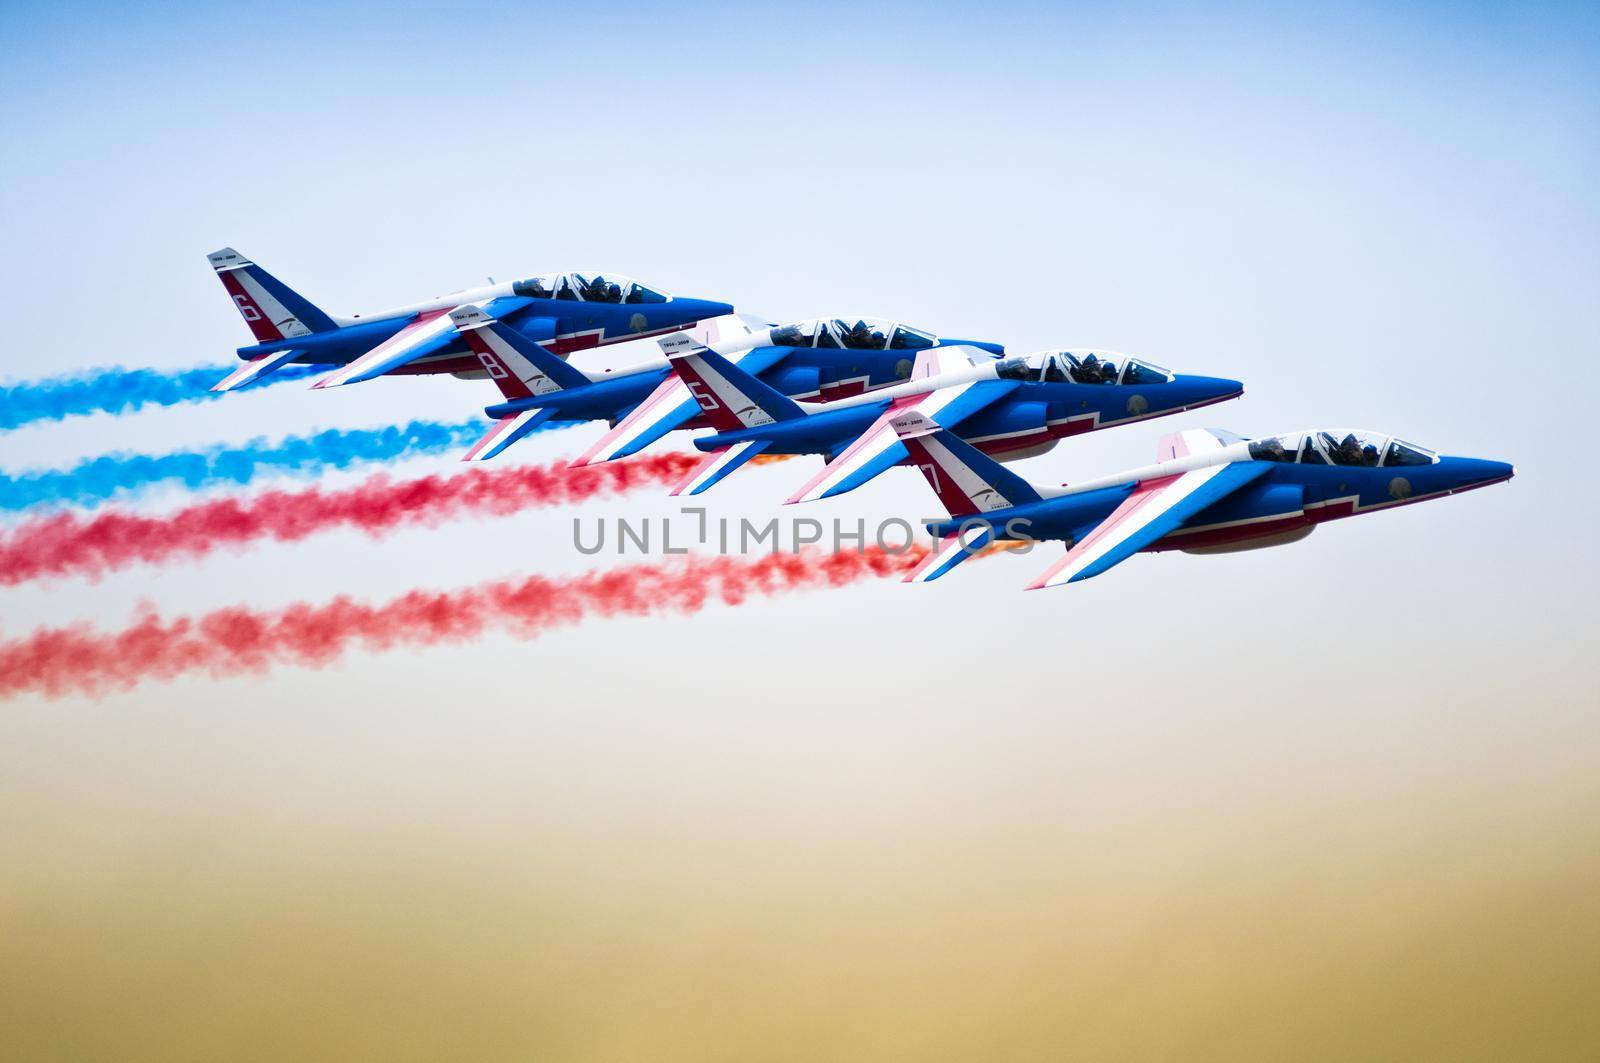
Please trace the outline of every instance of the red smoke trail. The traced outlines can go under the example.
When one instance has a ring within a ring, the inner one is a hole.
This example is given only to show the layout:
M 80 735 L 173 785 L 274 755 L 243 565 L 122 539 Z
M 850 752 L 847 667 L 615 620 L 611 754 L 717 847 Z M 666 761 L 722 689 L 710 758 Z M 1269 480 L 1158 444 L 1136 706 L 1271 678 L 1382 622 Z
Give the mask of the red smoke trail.
M 77 574 L 95 577 L 125 564 L 202 556 L 219 548 L 265 538 L 291 542 L 334 527 L 353 526 L 376 536 L 402 525 L 430 526 L 464 516 L 503 516 L 530 507 L 574 502 L 651 484 L 666 485 L 679 481 L 701 459 L 698 454 L 668 453 L 571 470 L 563 463 L 469 471 L 396 482 L 381 474 L 351 488 L 272 491 L 241 500 L 229 498 L 197 503 L 160 518 L 113 511 L 94 516 L 65 513 L 24 522 L 0 540 L 0 585 L 12 585 L 43 577 Z
M 262 672 L 275 663 L 323 667 L 358 645 L 373 650 L 464 641 L 492 629 L 529 637 L 594 616 L 694 613 L 712 599 L 736 606 L 748 598 L 899 574 L 916 565 L 927 551 L 919 546 L 896 555 L 882 550 L 763 555 L 759 557 L 688 557 L 676 562 L 632 565 L 567 578 L 529 577 L 454 591 L 413 591 L 382 604 L 364 604 L 343 596 L 324 604 L 299 603 L 274 612 L 231 607 L 197 617 L 166 620 L 149 613 L 119 633 L 96 633 L 85 625 L 41 630 L 0 645 L 0 697 L 25 693 L 94 695 L 131 687 L 145 678 L 169 678 L 194 672 L 220 677 Z

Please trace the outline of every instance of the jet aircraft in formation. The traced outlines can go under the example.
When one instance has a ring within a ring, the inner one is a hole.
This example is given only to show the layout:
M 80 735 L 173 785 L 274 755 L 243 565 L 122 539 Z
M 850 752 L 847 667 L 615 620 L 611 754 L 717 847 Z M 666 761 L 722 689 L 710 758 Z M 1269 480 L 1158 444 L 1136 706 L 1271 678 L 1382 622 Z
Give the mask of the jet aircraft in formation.
M 909 408 L 938 414 L 942 422 L 985 451 L 1007 460 L 1043 453 L 1064 437 L 1196 408 L 1240 396 L 1244 385 L 1230 379 L 1174 374 L 1152 364 L 1105 352 L 1056 350 L 1023 357 L 985 360 L 959 345 L 920 352 L 910 380 L 834 402 L 801 404 L 748 375 L 737 365 L 684 335 L 660 341 L 678 374 L 698 401 L 714 433 L 693 443 L 709 456 L 679 487 L 679 493 L 700 493 L 758 453 L 815 454 L 827 459 L 825 467 L 787 501 L 814 501 L 850 491 L 905 460 L 908 452 L 891 427 L 894 417 Z
M 595 464 L 632 455 L 674 430 L 708 426 L 695 397 L 666 355 L 593 377 L 583 373 L 482 309 L 464 307 L 452 313 L 454 322 L 502 392 L 505 401 L 484 410 L 496 425 L 467 455 L 468 460 L 492 459 L 536 426 L 547 421 L 608 421 L 613 427 L 573 464 Z M 906 324 L 859 318 L 766 326 L 738 317 L 713 319 L 702 330 L 721 358 L 774 394 L 826 401 L 876 391 L 910 378 L 920 353 L 941 348 L 961 349 L 978 360 L 992 360 L 1004 351 L 1000 344 L 946 339 Z
M 670 332 L 733 313 L 731 304 L 673 296 L 616 273 L 563 273 L 470 289 L 371 314 L 334 318 L 230 247 L 210 254 L 208 259 L 257 341 L 237 351 L 244 364 L 214 387 L 215 392 L 237 389 L 288 363 L 329 364 L 336 368 L 313 385 L 317 389 L 355 383 L 385 374 L 480 373 L 483 368 L 450 321 L 449 311 L 464 306 L 483 308 L 523 336 L 559 354 Z
M 1229 378 L 1173 373 L 1147 360 L 1097 348 L 1061 348 L 1010 358 L 1000 343 L 949 338 L 897 320 L 849 316 L 776 324 L 737 313 L 729 302 L 674 296 L 614 272 L 570 272 L 469 289 L 365 316 L 333 317 L 230 248 L 208 258 L 257 342 L 236 352 L 244 363 L 212 390 L 233 391 L 291 362 L 329 365 L 314 390 L 390 375 L 441 373 L 494 382 L 503 400 L 484 409 L 493 424 L 463 460 L 489 461 L 545 422 L 606 422 L 607 431 L 571 464 L 576 467 L 627 458 L 678 430 L 711 429 L 692 443 L 706 455 L 673 490 L 674 495 L 702 493 L 759 454 L 816 455 L 824 465 L 787 500 L 808 502 L 847 493 L 901 463 L 918 468 L 951 518 L 928 524 L 937 546 L 906 580 L 929 582 L 998 542 L 1054 540 L 1066 543 L 1067 553 L 1029 586 L 1039 588 L 1088 579 L 1141 551 L 1228 552 L 1297 542 L 1325 521 L 1454 494 L 1511 479 L 1508 463 L 1445 456 L 1386 434 L 1349 430 L 1310 431 L 1250 440 L 1219 430 L 1190 430 L 1162 437 L 1156 464 L 1065 486 L 1034 485 L 998 463 L 1042 454 L 1065 437 L 1183 412 L 1239 397 L 1245 387 Z M 566 359 L 576 351 L 656 336 L 663 353 L 615 370 L 584 372 Z
M 1510 480 L 1516 469 L 1503 462 L 1442 455 L 1394 436 L 1361 430 L 1308 431 L 1251 440 L 1218 430 L 1188 430 L 1163 437 L 1152 465 L 1060 487 L 1034 484 L 1009 471 L 923 413 L 911 410 L 896 417 L 891 425 L 951 519 L 927 525 L 941 545 L 906 580 L 933 581 L 996 540 L 1065 542 L 1068 553 L 1029 585 L 1030 589 L 1056 586 L 1095 577 L 1140 551 L 1178 550 L 1198 554 L 1251 550 L 1299 541 L 1324 522 L 1443 497 Z

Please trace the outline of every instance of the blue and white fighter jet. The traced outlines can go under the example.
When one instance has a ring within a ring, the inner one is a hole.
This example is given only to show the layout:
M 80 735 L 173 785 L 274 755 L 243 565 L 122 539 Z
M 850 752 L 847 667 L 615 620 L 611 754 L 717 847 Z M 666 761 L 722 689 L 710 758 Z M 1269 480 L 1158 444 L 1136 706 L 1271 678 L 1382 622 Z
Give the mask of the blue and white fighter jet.
M 699 494 L 758 454 L 816 454 L 828 463 L 787 502 L 821 499 L 851 491 L 904 460 L 908 452 L 890 425 L 896 416 L 912 408 L 932 417 L 982 450 L 1008 461 L 1043 453 L 1064 437 L 1172 414 L 1241 396 L 1244 385 L 1232 379 L 1175 374 L 1152 364 L 1112 352 L 1056 350 L 998 360 L 971 357 L 977 353 L 953 346 L 920 351 L 910 381 L 826 404 L 797 402 L 780 394 L 719 355 L 681 334 L 658 340 L 716 432 L 693 442 L 709 455 L 672 493 Z
M 581 349 L 665 334 L 734 312 L 729 303 L 673 296 L 615 273 L 572 273 L 548 275 L 460 291 L 373 314 L 335 318 L 229 247 L 210 254 L 208 260 L 258 342 L 237 351 L 244 364 L 211 389 L 220 392 L 237 389 L 291 362 L 338 366 L 312 386 L 319 389 L 367 380 L 380 375 L 444 373 L 481 377 L 485 369 L 453 328 L 448 313 L 461 306 L 482 307 L 529 341 L 560 357 Z
M 706 423 L 694 397 L 674 374 L 666 356 L 599 374 L 588 374 L 562 362 L 491 314 L 493 307 L 462 307 L 450 314 L 453 323 L 501 391 L 505 401 L 484 410 L 495 423 L 464 460 L 490 460 L 543 422 L 605 420 L 614 427 L 571 464 L 575 467 L 631 456 L 676 429 L 697 428 Z M 803 398 L 847 396 L 897 383 L 912 375 L 918 353 L 958 343 L 974 357 L 991 360 L 1004 351 L 998 344 L 946 339 L 909 325 L 870 318 L 841 318 L 775 326 L 736 315 L 717 318 L 694 329 L 686 338 L 708 342 L 718 355 L 778 394 Z
M 1251 440 L 1218 430 L 1190 430 L 1162 437 L 1154 465 L 1062 487 L 1035 485 L 1012 473 L 920 412 L 912 411 L 896 416 L 892 426 L 952 519 L 927 525 L 940 544 L 906 579 L 923 583 L 939 577 L 995 540 L 1061 540 L 1069 546 L 1067 554 L 1028 586 L 1031 590 L 1089 579 L 1141 551 L 1180 550 L 1200 554 L 1256 549 L 1299 541 L 1323 522 L 1451 495 L 1509 480 L 1516 470 L 1504 462 L 1441 455 L 1393 436 L 1365 431 L 1313 431 Z

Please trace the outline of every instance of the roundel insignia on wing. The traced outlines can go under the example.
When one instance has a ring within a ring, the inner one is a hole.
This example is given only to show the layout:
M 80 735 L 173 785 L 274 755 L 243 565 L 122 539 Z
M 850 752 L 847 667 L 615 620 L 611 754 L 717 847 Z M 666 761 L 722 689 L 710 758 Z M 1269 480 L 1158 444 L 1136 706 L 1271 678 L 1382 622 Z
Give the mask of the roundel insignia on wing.
M 647 317 L 641 313 L 634 313 L 629 320 L 629 326 L 630 330 L 636 333 L 645 331 L 648 325 Z
M 1148 412 L 1149 406 L 1147 398 L 1142 395 L 1136 394 L 1128 398 L 1126 405 L 1127 412 L 1132 415 L 1142 415 Z
M 1409 480 L 1404 477 L 1395 477 L 1389 482 L 1388 492 L 1391 497 L 1397 500 L 1402 500 L 1409 497 L 1413 490 Z

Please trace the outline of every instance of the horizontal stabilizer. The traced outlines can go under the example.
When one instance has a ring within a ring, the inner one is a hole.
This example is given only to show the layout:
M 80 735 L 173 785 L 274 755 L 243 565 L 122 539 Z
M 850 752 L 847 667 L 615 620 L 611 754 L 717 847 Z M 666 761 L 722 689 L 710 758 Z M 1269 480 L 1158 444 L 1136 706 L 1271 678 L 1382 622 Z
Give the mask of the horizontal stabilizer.
M 269 374 L 295 358 L 300 352 L 292 348 L 266 355 L 247 361 L 210 389 L 213 392 L 219 393 L 237 390 Z
M 674 496 L 700 494 L 768 448 L 770 440 L 750 440 L 708 453 L 670 493 Z
M 486 461 L 493 458 L 530 433 L 540 425 L 554 417 L 556 411 L 549 409 L 530 409 L 499 419 L 489 430 L 463 457 L 462 461 Z

